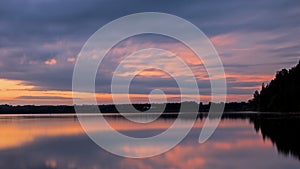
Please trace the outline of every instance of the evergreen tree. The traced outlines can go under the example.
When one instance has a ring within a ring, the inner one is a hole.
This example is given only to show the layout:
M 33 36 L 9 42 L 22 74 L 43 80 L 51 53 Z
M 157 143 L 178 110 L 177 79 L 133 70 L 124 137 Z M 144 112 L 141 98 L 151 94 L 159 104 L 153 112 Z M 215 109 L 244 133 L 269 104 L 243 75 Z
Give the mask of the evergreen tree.
M 277 72 L 275 77 L 270 83 L 266 85 L 262 84 L 261 92 L 255 91 L 253 99 L 250 102 L 255 110 L 261 111 L 266 112 L 264 111 L 279 112 L 300 112 L 300 60 L 298 64 L 289 70 L 283 69 Z

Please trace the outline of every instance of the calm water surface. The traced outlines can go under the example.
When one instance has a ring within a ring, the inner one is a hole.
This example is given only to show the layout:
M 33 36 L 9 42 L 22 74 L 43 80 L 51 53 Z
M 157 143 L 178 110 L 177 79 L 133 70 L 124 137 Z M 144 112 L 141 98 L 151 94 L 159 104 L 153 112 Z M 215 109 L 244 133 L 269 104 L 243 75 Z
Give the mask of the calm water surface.
M 224 169 L 283 169 L 295 169 L 300 167 L 299 156 L 299 148 L 296 134 L 287 134 L 296 128 L 292 125 L 300 125 L 300 119 L 290 121 L 290 120 L 277 118 L 259 119 L 254 119 L 247 118 L 243 119 L 233 118 L 223 119 L 215 133 L 208 141 L 203 144 L 197 142 L 204 121 L 200 119 L 197 120 L 194 127 L 188 135 L 180 144 L 169 151 L 161 155 L 145 159 L 132 159 L 119 157 L 111 154 L 98 147 L 84 132 L 75 116 L 53 116 L 49 117 L 41 116 L 30 116 L 24 117 L 20 116 L 0 116 L 0 169 L 99 169 L 115 169 L 119 168 L 142 169 L 179 169 L 183 168 Z M 129 136 L 140 137 L 147 137 L 159 134 L 164 131 L 173 123 L 174 119 L 170 118 L 161 118 L 152 123 L 145 125 L 136 125 L 122 118 L 114 117 L 107 117 L 109 124 L 120 132 Z M 115 145 L 118 149 L 132 153 L 140 154 L 157 149 L 160 146 L 157 144 L 150 147 L 131 147 L 129 148 L 125 145 Z M 93 117 L 85 117 L 91 120 L 91 124 L 97 132 L 105 132 L 105 129 L 101 127 L 101 124 L 96 124 Z M 182 128 L 187 119 L 182 120 Z

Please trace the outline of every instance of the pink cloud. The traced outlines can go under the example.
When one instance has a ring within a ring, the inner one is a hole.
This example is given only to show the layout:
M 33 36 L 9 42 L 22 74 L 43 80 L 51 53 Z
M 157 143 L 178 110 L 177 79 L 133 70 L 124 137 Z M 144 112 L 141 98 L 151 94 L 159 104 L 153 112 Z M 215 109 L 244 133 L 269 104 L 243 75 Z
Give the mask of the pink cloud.
M 223 35 L 219 35 L 211 37 L 210 39 L 214 45 L 219 47 L 224 46 L 231 46 L 237 43 L 237 40 L 235 35 L 233 34 L 221 34 Z
M 49 65 L 53 65 L 57 64 L 57 60 L 53 58 L 52 59 L 46 60 L 44 63 L 44 64 Z
M 72 57 L 68 57 L 70 58 L 67 58 L 67 62 L 69 62 L 73 63 L 77 60 L 76 59 Z

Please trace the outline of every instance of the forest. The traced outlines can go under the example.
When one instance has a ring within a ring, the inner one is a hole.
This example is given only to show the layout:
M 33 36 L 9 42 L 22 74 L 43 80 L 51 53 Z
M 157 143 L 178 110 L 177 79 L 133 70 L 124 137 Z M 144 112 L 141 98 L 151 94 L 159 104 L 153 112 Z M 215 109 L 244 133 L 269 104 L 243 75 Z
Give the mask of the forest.
M 288 70 L 287 69 L 283 69 L 277 72 L 275 78 L 271 82 L 267 84 L 262 84 L 261 91 L 255 91 L 254 94 L 253 99 L 249 101 L 250 105 L 252 106 L 254 110 L 264 112 L 300 112 L 300 60 L 299 63 L 294 67 Z

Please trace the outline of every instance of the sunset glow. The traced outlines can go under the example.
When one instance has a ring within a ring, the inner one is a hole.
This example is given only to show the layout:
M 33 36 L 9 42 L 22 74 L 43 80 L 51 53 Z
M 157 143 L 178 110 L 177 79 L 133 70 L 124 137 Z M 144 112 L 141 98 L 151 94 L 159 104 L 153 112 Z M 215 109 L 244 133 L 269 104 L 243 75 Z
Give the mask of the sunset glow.
M 300 128 L 300 1 L 275 0 L 251 1 L 232 0 L 224 1 L 189 1 L 175 0 L 169 1 L 105 0 L 0 0 L 0 169 L 186 169 L 298 169 L 300 160 L 300 138 L 297 133 Z
M 8 2 L 6 13 L 0 21 L 4 27 L 0 31 L 1 36 L 0 59 L 0 88 L 1 86 L 0 104 L 24 105 L 28 104 L 39 105 L 50 105 L 65 104 L 72 105 L 72 80 L 73 70 L 79 53 L 88 38 L 96 31 L 107 23 L 125 14 L 123 9 L 116 10 L 116 15 L 106 11 L 102 14 L 91 13 L 91 18 L 83 18 L 81 25 L 89 25 L 82 28 L 72 21 L 66 11 L 52 16 L 50 11 L 41 3 L 24 3 L 24 10 Z M 229 10 L 233 12 L 228 14 L 228 10 L 220 10 L 213 16 L 207 18 L 204 6 L 194 5 L 183 5 L 184 10 L 172 10 L 167 12 L 186 19 L 200 29 L 209 39 L 219 55 L 224 67 L 227 81 L 227 101 L 247 101 L 252 98 L 254 91 L 260 89 L 262 83 L 267 83 L 271 81 L 278 70 L 290 67 L 299 61 L 299 36 L 298 22 L 292 19 L 291 15 L 298 15 L 298 5 L 289 5 L 282 9 L 274 9 L 269 5 L 265 6 L 270 13 L 267 13 L 261 9 L 254 15 L 248 10 Z M 178 77 L 184 79 L 188 84 L 191 77 L 196 77 L 199 88 L 199 95 L 195 93 L 182 96 L 189 98 L 201 97 L 203 102 L 210 102 L 210 79 L 223 78 L 219 76 L 209 77 L 206 68 L 206 64 L 188 46 L 174 38 L 156 34 L 141 34 L 119 41 L 106 55 L 102 64 L 100 64 L 96 79 L 96 98 L 100 104 L 112 104 L 110 85 L 112 76 L 127 78 L 132 75 L 136 75 L 135 80 L 132 84 L 130 98 L 136 103 L 148 102 L 148 94 L 154 89 L 160 89 L 165 92 L 167 98 L 174 101 L 180 101 L 180 94 L 173 78 Z M 124 63 L 124 71 L 115 73 L 116 68 L 131 54 L 148 48 L 154 48 L 167 51 L 170 53 L 142 53 L 131 58 Z M 254 6 L 239 3 L 235 4 L 241 7 L 232 7 L 229 3 L 230 9 L 240 9 L 249 8 L 257 10 Z M 79 99 L 90 100 L 90 95 L 83 92 Z M 179 64 L 179 60 L 188 66 L 194 75 L 189 74 L 186 68 Z M 149 68 L 140 71 L 148 65 L 159 66 L 165 70 Z M 86 10 L 83 6 L 83 11 L 73 11 L 75 16 L 79 16 Z M 45 8 L 45 13 L 37 14 L 40 8 Z M 54 5 L 48 1 L 50 9 L 61 5 Z M 190 8 L 196 11 L 194 15 L 189 14 Z M 147 11 L 154 11 L 145 6 L 142 8 Z M 115 93 L 119 97 L 127 97 L 120 93 Z M 192 37 L 195 42 L 200 39 Z M 41 15 L 43 19 L 35 17 Z M 14 15 L 15 20 L 9 18 Z M 57 18 L 62 18 L 63 23 Z M 165 73 L 170 71 L 172 75 Z M 25 11 L 21 15 L 20 11 Z

